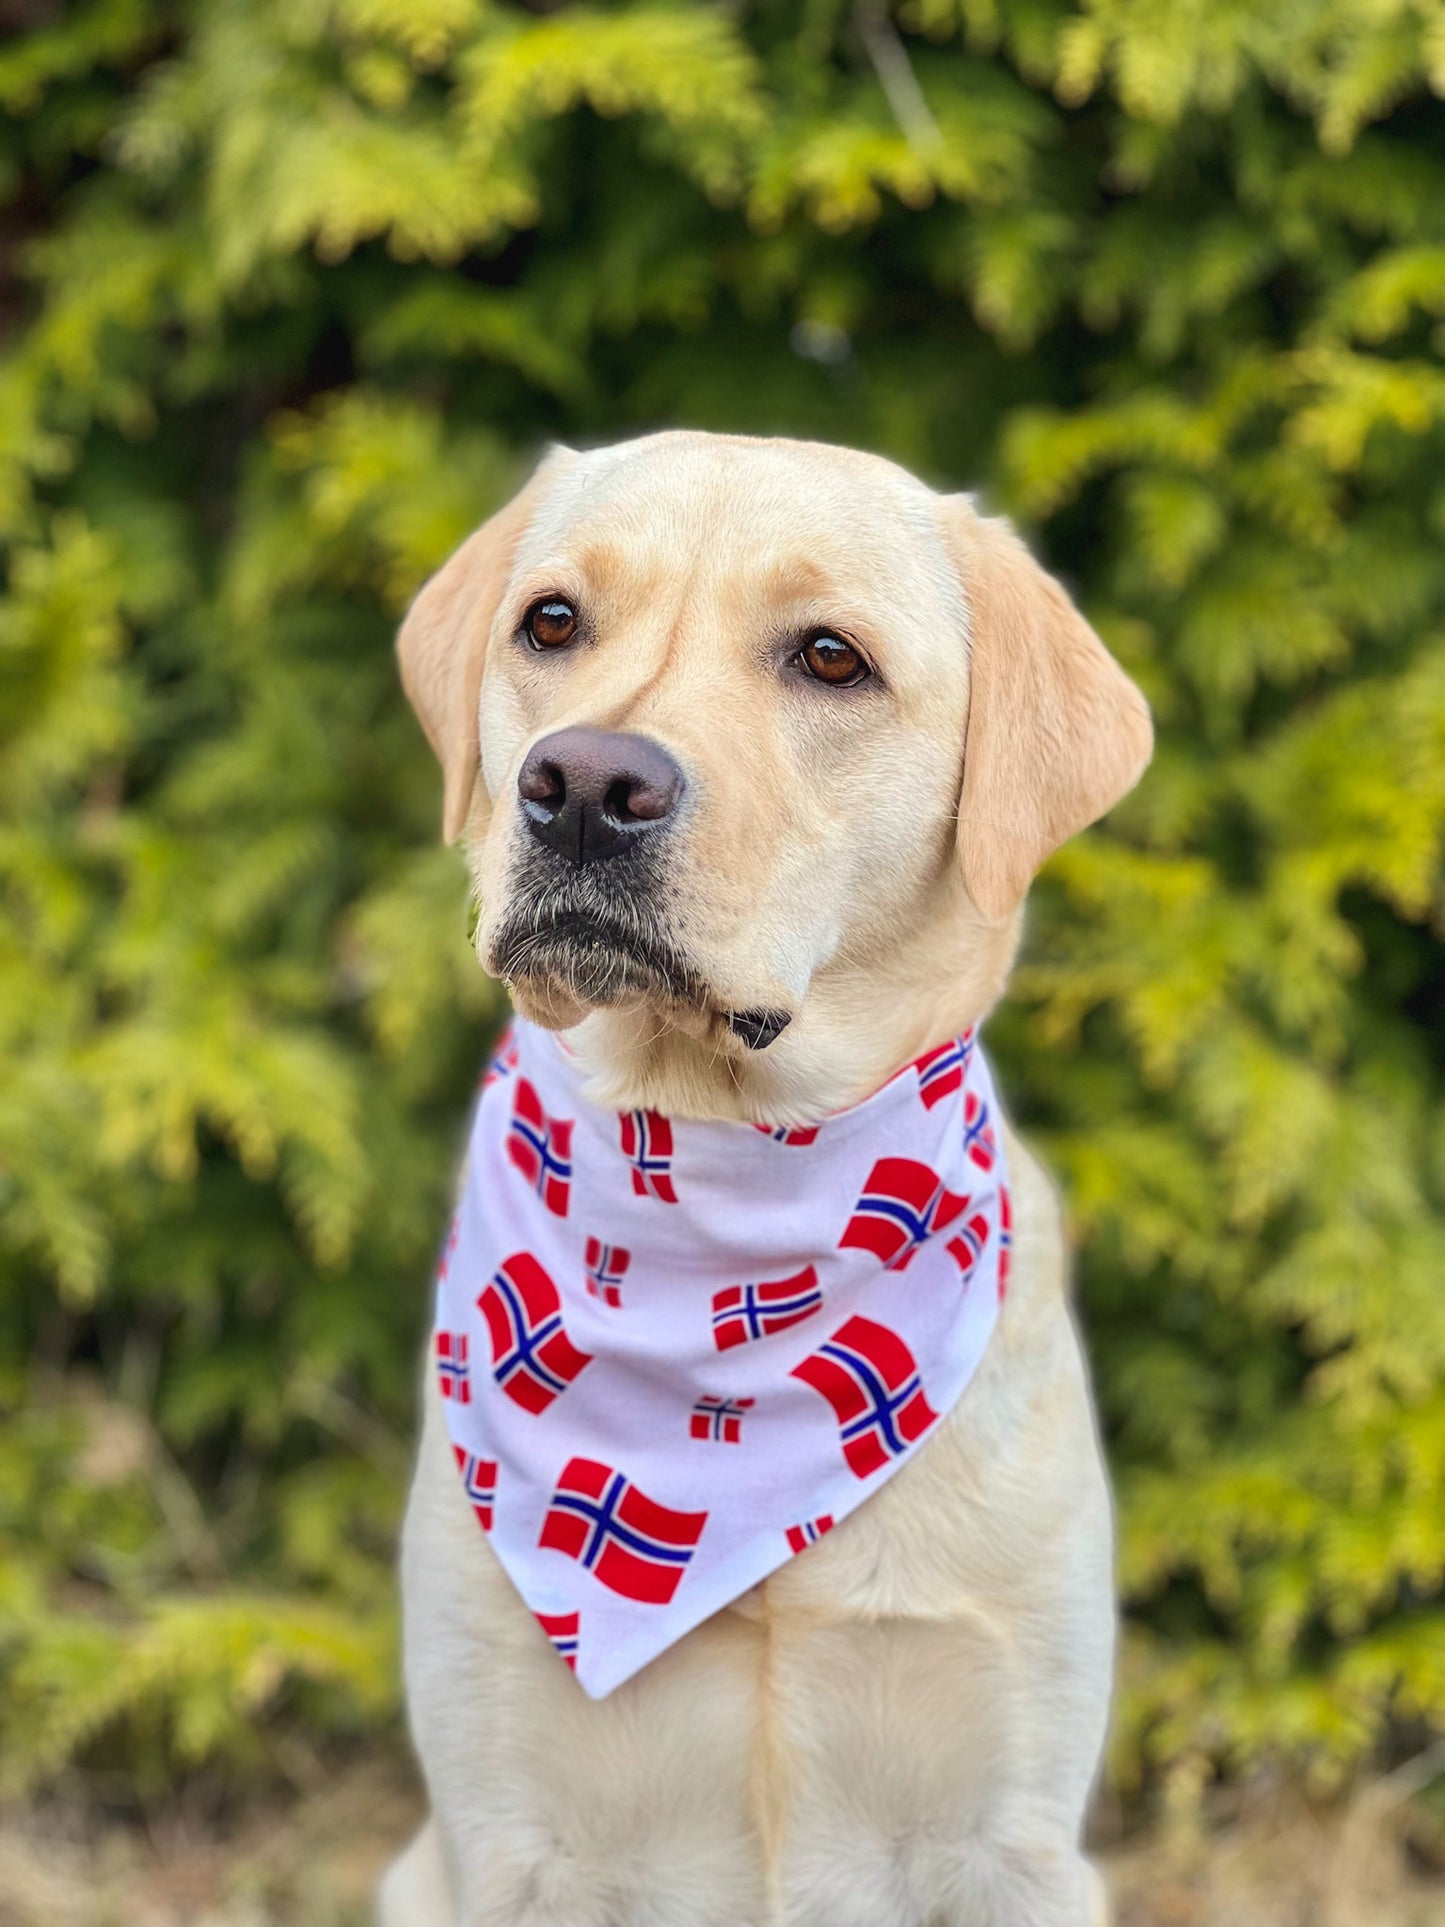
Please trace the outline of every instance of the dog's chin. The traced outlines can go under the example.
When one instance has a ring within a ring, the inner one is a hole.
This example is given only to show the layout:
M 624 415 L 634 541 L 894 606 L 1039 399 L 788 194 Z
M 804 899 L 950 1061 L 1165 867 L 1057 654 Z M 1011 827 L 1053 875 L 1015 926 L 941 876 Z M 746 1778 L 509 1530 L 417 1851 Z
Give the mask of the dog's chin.
M 583 1019 L 593 1007 L 579 999 L 557 980 L 538 978 L 530 975 L 506 980 L 514 1007 L 521 1016 L 545 1029 L 559 1031 L 571 1029 Z
M 688 1029 L 699 1014 L 654 972 L 638 968 L 635 958 L 589 946 L 567 946 L 555 954 L 538 954 L 522 969 L 502 974 L 520 1014 L 546 1028 L 556 1030 L 569 1029 L 596 1010 L 647 1010 Z

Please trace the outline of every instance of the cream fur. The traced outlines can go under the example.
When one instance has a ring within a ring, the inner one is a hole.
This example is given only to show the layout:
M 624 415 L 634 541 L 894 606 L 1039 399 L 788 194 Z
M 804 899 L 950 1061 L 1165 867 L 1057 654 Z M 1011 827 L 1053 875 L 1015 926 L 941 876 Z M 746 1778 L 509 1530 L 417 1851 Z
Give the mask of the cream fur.
M 667 434 L 583 456 L 556 450 L 522 498 L 462 550 L 416 603 L 400 638 L 404 680 L 444 764 L 449 829 L 468 819 L 483 962 L 511 903 L 524 836 L 512 798 L 520 759 L 540 735 L 573 721 L 651 733 L 684 764 L 693 807 L 669 843 L 670 912 L 708 990 L 690 1003 L 641 997 L 590 1007 L 565 972 L 512 985 L 529 1016 L 570 1027 L 599 1101 L 697 1115 L 799 1121 L 854 1101 L 910 1056 L 986 1013 L 1002 990 L 1018 935 L 1017 900 L 1047 850 L 1113 803 L 1148 760 L 1147 712 L 1091 631 L 1010 534 L 877 458 L 816 445 Z M 1010 1293 L 989 1355 L 962 1400 L 913 1461 L 835 1531 L 598 1704 L 586 1700 L 512 1590 L 464 1503 L 431 1382 L 402 1555 L 407 1698 L 433 1817 L 382 1886 L 382 1927 L 1081 1927 L 1102 1917 L 1079 1831 L 1106 1724 L 1114 1632 L 1109 1498 L 1067 1292 L 1058 1205 L 1035 1160 L 1010 1134 L 1016 1231 Z M 860 693 L 788 683 L 776 639 L 810 625 L 841 627 L 869 651 L 883 682 Z M 588 614 L 588 640 L 561 660 L 538 661 L 515 638 L 525 608 L 542 594 L 565 594 Z M 727 1009 L 787 1008 L 793 1023 L 766 1053 L 747 1053 L 721 1022 Z

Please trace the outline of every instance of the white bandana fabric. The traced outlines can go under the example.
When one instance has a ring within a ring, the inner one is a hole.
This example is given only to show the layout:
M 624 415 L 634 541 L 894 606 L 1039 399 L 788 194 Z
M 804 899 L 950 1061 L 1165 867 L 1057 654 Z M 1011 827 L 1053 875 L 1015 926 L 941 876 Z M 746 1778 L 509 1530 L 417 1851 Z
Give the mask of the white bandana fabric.
M 602 1698 L 680 1638 L 815 1541 L 893 1475 L 957 1401 L 982 1359 L 1006 1285 L 1011 1231 L 1007 1179 L 989 1068 L 971 1033 L 918 1058 L 862 1103 L 802 1129 L 607 1112 L 583 1098 L 578 1066 L 554 1036 L 518 1019 L 488 1068 L 473 1123 L 467 1178 L 438 1272 L 434 1362 L 457 1466 L 476 1517 L 520 1595 L 589 1696 Z

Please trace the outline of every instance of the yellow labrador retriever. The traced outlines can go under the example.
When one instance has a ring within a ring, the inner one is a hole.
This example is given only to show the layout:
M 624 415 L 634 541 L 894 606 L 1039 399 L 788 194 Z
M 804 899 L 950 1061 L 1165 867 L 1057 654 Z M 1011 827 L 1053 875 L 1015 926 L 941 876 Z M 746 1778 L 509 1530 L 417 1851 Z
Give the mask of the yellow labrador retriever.
M 1123 796 L 1148 762 L 1152 732 L 1144 699 L 1010 529 L 873 456 L 818 444 L 681 432 L 582 454 L 562 449 L 422 589 L 399 636 L 402 679 L 443 768 L 445 835 L 467 836 L 480 910 L 476 952 L 534 1022 L 564 1032 L 599 1103 L 684 1117 L 802 1124 L 859 1102 L 911 1058 L 983 1018 L 1005 987 L 1030 879 L 1047 854 Z M 1014 1268 L 996 1332 L 968 1389 L 911 1460 L 852 1516 L 600 1700 L 589 1699 L 559 1663 L 470 1517 L 431 1382 L 402 1558 L 408 1704 L 433 1816 L 383 1882 L 379 1914 L 386 1927 L 1075 1927 L 1099 1917 L 1096 1884 L 1080 1850 L 1081 1820 L 1105 1732 L 1114 1637 L 1110 1503 L 1067 1291 L 1059 1211 L 1048 1180 L 1009 1134 L 1014 1209 Z M 603 803 L 538 852 L 535 747 L 563 730 L 600 799 L 619 756 L 653 851 L 643 881 L 611 863 Z

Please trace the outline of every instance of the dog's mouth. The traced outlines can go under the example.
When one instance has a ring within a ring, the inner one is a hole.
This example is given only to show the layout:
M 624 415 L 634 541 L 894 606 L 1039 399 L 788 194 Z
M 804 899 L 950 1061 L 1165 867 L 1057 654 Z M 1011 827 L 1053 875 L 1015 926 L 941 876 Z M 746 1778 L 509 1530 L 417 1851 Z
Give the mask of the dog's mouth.
M 604 888 L 584 878 L 561 882 L 545 881 L 521 892 L 488 945 L 487 967 L 540 1011 L 563 1012 L 641 1004 L 666 1011 L 685 1029 L 718 1034 L 752 1052 L 769 1048 L 791 1019 L 788 1011 L 753 1007 L 738 1010 L 720 997 L 680 944 L 663 930 L 658 902 L 651 890 L 639 886 L 629 896 L 610 879 Z
M 596 1008 L 640 1001 L 695 1007 L 709 1003 L 707 983 L 680 947 L 659 928 L 653 915 L 608 892 L 609 901 L 574 888 L 546 890 L 523 902 L 504 919 L 490 947 L 490 968 L 506 981 L 556 989 L 575 1002 Z

